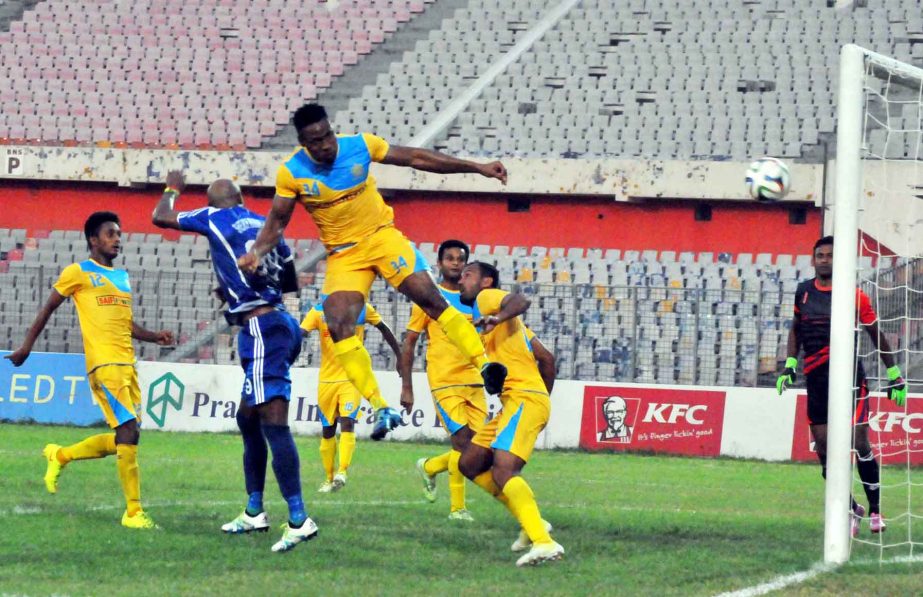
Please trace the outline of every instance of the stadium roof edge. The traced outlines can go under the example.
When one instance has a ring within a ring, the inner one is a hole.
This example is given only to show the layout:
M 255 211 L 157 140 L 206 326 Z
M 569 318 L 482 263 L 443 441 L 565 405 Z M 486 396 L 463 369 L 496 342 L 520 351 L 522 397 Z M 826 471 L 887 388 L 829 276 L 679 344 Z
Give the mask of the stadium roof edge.
M 609 196 L 618 201 L 649 198 L 728 200 L 748 200 L 744 183 L 745 163 L 724 161 L 610 159 L 503 158 L 509 172 L 509 183 L 504 187 L 494 180 L 472 175 L 441 175 L 376 164 L 371 169 L 381 189 L 455 192 Z M 162 183 L 168 169 L 183 168 L 190 184 L 207 184 L 218 178 L 231 177 L 243 186 L 273 187 L 277 167 L 290 152 L 173 151 L 169 150 L 77 147 L 4 146 L 0 150 L 3 162 L 0 179 L 18 179 L 117 183 L 126 186 Z M 792 163 L 792 188 L 785 201 L 821 203 L 823 169 L 821 165 Z

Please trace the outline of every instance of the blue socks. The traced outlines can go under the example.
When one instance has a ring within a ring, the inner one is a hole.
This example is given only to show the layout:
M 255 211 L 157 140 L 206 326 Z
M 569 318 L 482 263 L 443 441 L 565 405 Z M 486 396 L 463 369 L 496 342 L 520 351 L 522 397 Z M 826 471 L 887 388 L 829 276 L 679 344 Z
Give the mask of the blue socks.
M 295 443 L 288 425 L 274 425 L 262 424 L 262 430 L 263 434 L 268 442 L 273 455 L 272 466 L 282 494 L 289 506 L 289 521 L 292 526 L 301 526 L 307 518 L 304 503 L 302 499 L 300 477 L 300 461 Z
M 238 409 L 236 420 L 242 436 L 244 446 L 243 463 L 246 490 L 249 496 L 247 508 L 247 513 L 252 516 L 263 511 L 262 497 L 264 489 L 268 453 L 265 439 L 262 432 L 259 417 L 254 414 L 251 418 L 243 417 Z

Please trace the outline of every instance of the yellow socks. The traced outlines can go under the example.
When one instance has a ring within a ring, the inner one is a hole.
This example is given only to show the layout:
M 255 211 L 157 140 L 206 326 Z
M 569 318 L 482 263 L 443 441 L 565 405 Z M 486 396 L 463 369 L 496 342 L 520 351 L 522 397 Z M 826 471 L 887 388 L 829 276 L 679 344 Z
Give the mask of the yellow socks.
M 334 351 L 341 365 L 346 372 L 348 378 L 358 390 L 362 396 L 366 398 L 375 410 L 387 407 L 387 402 L 382 398 L 379 387 L 373 373 L 371 357 L 358 337 L 354 335 L 343 340 L 334 343 Z
M 508 499 L 500 490 L 494 482 L 492 476 L 492 472 L 488 470 L 474 478 L 472 481 L 502 503 L 516 516 Z
M 336 437 L 328 438 L 324 438 L 322 437 L 320 441 L 320 447 L 319 449 L 323 467 L 326 475 L 326 479 L 329 483 L 333 480 L 336 454 L 337 448 L 337 442 Z
M 356 443 L 356 436 L 354 432 L 341 432 L 339 442 L 339 467 L 338 472 L 342 473 L 346 473 L 351 463 L 352 458 L 355 451 Z
M 116 453 L 115 437 L 115 433 L 106 433 L 92 436 L 70 446 L 62 447 L 57 454 L 57 459 L 60 464 L 64 465 L 73 460 L 93 459 L 105 457 Z
M 552 540 L 542 520 L 533 492 L 525 480 L 521 476 L 511 477 L 501 492 L 509 499 L 510 506 L 520 523 L 523 529 L 529 537 L 533 544 L 550 543 Z
M 449 481 L 450 511 L 454 512 L 458 510 L 462 510 L 466 508 L 465 497 L 465 478 L 459 470 L 457 466 L 462 453 L 452 449 L 449 453 L 448 471 Z
M 474 364 L 480 369 L 488 360 L 485 354 L 485 349 L 477 331 L 464 315 L 453 306 L 449 306 L 439 317 L 437 322 L 450 341 Z
M 449 470 L 449 463 L 451 452 L 450 451 L 428 459 L 424 462 L 424 471 L 427 475 L 434 476 L 445 471 Z
M 119 444 L 116 446 L 117 460 L 117 465 L 120 481 L 122 486 L 126 501 L 128 516 L 133 516 L 142 509 L 140 503 L 140 476 L 137 458 L 138 445 Z

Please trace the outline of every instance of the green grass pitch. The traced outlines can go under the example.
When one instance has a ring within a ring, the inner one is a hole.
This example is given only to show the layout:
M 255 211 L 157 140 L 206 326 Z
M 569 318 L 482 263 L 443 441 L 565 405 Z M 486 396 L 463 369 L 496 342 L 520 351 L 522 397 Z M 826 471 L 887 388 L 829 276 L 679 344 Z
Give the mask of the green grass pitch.
M 434 505 L 424 501 L 413 465 L 418 456 L 438 454 L 446 446 L 360 441 L 347 487 L 336 495 L 314 493 L 322 479 L 316 438 L 298 437 L 306 502 L 321 531 L 318 538 L 282 555 L 269 553 L 286 512 L 270 469 L 266 492 L 273 531 L 253 536 L 223 536 L 218 529 L 244 506 L 240 438 L 230 434 L 143 433 L 140 454 L 144 506 L 163 529 L 151 532 L 125 530 L 118 524 L 124 505 L 113 459 L 75 462 L 62 472 L 58 495 L 47 495 L 42 481 L 45 465 L 40 452 L 45 442 L 72 443 L 97 430 L 4 424 L 0 426 L 0 594 L 56 595 L 273 595 L 277 594 L 474 595 L 710 595 L 744 588 L 811 567 L 821 558 L 823 486 L 818 466 L 574 452 L 537 452 L 525 471 L 545 516 L 555 527 L 554 537 L 567 549 L 564 561 L 532 569 L 517 569 L 509 547 L 518 530 L 506 511 L 469 483 L 468 496 L 475 523 L 449 522 L 445 476 L 439 478 L 439 498 Z M 784 591 L 788 594 L 919 594 L 923 562 L 878 565 L 879 549 L 859 544 L 850 565 Z M 907 510 L 907 490 L 887 488 L 884 500 L 885 513 Z M 892 522 L 886 538 L 893 543 L 908 535 L 905 519 Z M 884 475 L 885 485 L 906 479 L 905 469 L 888 467 Z M 916 514 L 923 514 L 923 488 L 909 498 Z M 914 539 L 923 540 L 923 524 L 916 521 Z M 908 554 L 907 547 L 886 551 L 886 556 Z M 923 484 L 923 471 L 915 470 L 912 481 Z

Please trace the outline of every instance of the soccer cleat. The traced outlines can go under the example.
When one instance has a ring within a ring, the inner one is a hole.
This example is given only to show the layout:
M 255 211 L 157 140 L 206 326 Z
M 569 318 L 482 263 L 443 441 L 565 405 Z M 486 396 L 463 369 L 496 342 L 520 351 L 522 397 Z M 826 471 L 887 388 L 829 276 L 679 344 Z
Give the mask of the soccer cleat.
M 861 504 L 856 504 L 856 508 L 852 510 L 850 518 L 850 528 L 851 536 L 855 538 L 859 534 L 861 526 L 861 521 L 865 514 L 865 509 Z
M 221 526 L 222 531 L 229 534 L 243 534 L 251 532 L 267 532 L 269 529 L 269 521 L 266 512 L 261 512 L 255 516 L 250 516 L 244 511 L 233 520 Z
M 385 407 L 377 410 L 375 414 L 375 420 L 371 438 L 374 441 L 380 441 L 392 430 L 396 428 L 401 422 L 401 416 L 397 411 L 389 407 Z
M 332 491 L 336 492 L 343 488 L 347 483 L 347 474 L 344 472 L 338 472 L 334 477 L 332 483 L 333 487 Z
M 335 491 L 333 481 L 325 481 L 317 490 L 318 493 L 330 493 Z
M 885 531 L 887 527 L 883 518 L 880 513 L 871 513 L 870 516 L 870 531 L 873 533 L 880 533 Z
M 422 457 L 416 461 L 416 468 L 423 482 L 423 490 L 425 498 L 432 503 L 436 501 L 437 489 L 435 476 L 431 476 L 425 472 L 425 467 L 426 457 Z
M 289 523 L 282 524 L 283 534 L 280 540 L 273 545 L 271 549 L 274 552 L 283 552 L 291 550 L 299 543 L 313 539 L 318 535 L 318 530 L 317 526 L 311 518 L 307 518 L 300 528 L 292 528 Z
M 488 362 L 483 365 L 481 369 L 481 375 L 484 382 L 484 388 L 487 393 L 491 395 L 497 395 L 501 393 L 507 374 L 507 369 L 503 364 L 496 362 Z
M 448 516 L 448 520 L 459 521 L 473 522 L 474 518 L 467 509 L 461 509 L 460 510 L 452 511 Z
M 43 454 L 47 461 L 47 468 L 44 476 L 44 480 L 47 491 L 52 494 L 57 493 L 57 482 L 63 468 L 57 458 L 57 454 L 61 450 L 61 446 L 56 444 L 47 444 L 43 450 Z
M 129 516 L 127 509 L 123 515 L 121 522 L 122 526 L 134 529 L 159 529 L 159 526 L 154 523 L 147 513 L 142 510 L 137 512 L 133 516 Z
M 553 540 L 551 543 L 537 544 L 532 546 L 529 552 L 519 558 L 516 563 L 517 567 L 532 566 L 551 561 L 556 561 L 562 559 L 564 555 L 564 548 Z
M 520 552 L 530 548 L 532 543 L 525 531 L 521 530 L 518 537 L 511 546 L 511 551 L 516 552 Z M 543 520 L 546 530 L 550 533 L 553 529 L 552 525 L 548 522 Z

